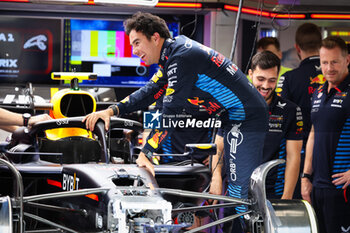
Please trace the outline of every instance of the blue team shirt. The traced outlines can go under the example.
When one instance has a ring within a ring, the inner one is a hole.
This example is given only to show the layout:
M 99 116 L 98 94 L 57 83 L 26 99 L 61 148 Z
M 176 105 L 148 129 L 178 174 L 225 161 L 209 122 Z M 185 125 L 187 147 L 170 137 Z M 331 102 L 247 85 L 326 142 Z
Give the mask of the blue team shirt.
M 266 110 L 266 105 L 265 101 L 240 70 L 232 62 L 216 51 L 205 46 L 184 36 L 179 36 L 173 39 L 167 39 L 164 43 L 161 51 L 159 65 L 161 68 L 155 76 L 151 79 L 149 83 L 132 94 L 118 104 L 119 112 L 121 114 L 138 110 L 148 106 L 164 95 L 162 115 L 170 116 L 184 113 L 203 119 L 215 118 L 218 113 L 220 113 L 220 119 L 223 125 L 234 122 L 253 121 L 265 117 L 258 113 Z M 168 128 L 160 128 L 152 131 L 143 149 L 145 152 L 149 151 L 156 152 L 171 134 L 174 129 Z M 252 124 L 252 131 L 263 127 Z
M 286 140 L 302 140 L 303 136 L 302 132 L 303 128 L 303 121 L 301 109 L 295 104 L 290 101 L 278 96 L 275 94 L 269 106 L 269 130 L 265 138 L 263 154 L 263 162 L 267 162 L 276 159 L 286 159 Z M 268 197 L 270 196 L 274 198 L 279 198 L 283 195 L 284 185 L 285 163 L 277 166 L 269 171 L 266 181 L 266 188 Z
M 313 182 L 314 187 L 321 188 L 335 188 L 335 187 L 332 183 L 331 175 L 338 173 L 345 172 L 350 169 L 350 75 L 348 75 L 344 81 L 336 88 L 332 88 L 329 93 L 327 93 L 328 85 L 328 81 L 315 92 L 312 101 L 311 120 L 314 127 L 315 136 L 314 141 L 313 157 L 312 164 L 314 177 Z M 342 188 L 340 184 L 337 188 Z

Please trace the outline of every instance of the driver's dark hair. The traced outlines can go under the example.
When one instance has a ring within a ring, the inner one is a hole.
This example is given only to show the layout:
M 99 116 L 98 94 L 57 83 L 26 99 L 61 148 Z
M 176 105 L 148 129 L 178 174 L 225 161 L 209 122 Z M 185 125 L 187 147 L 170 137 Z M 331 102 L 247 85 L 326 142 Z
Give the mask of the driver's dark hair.
M 277 66 L 277 73 L 279 73 L 281 63 L 279 57 L 278 57 L 273 53 L 269 51 L 261 51 L 263 52 L 259 52 L 253 56 L 251 63 L 251 70 L 253 71 L 258 67 L 264 70 L 272 68 Z
M 124 28 L 127 35 L 129 35 L 132 30 L 143 33 L 147 38 L 149 40 L 150 40 L 152 35 L 156 32 L 159 33 L 160 37 L 165 38 L 163 39 L 171 38 L 171 36 L 168 28 L 166 24 L 165 20 L 164 20 L 157 16 L 149 13 L 137 12 L 130 18 L 124 21 Z

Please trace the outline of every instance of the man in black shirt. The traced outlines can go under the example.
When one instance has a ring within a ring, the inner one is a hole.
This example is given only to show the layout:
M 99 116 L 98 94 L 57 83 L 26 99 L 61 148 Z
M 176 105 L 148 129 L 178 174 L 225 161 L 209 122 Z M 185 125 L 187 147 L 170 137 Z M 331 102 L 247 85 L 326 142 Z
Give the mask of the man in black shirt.
M 269 107 L 269 131 L 266 136 L 264 145 L 263 158 L 263 163 L 275 159 L 286 159 L 286 164 L 281 164 L 273 168 L 269 173 L 267 177 L 266 184 L 267 198 L 273 198 L 292 199 L 295 186 L 299 176 L 300 159 L 300 155 L 302 144 L 302 131 L 303 123 L 301 109 L 295 104 L 290 101 L 276 95 L 275 91 L 280 63 L 280 59 L 269 51 L 256 54 L 253 58 L 251 68 L 249 71 L 249 75 L 252 79 L 253 84 L 264 98 Z
M 304 152 L 309 132 L 311 128 L 310 116 L 311 106 L 311 100 L 313 92 L 322 84 L 324 84 L 325 80 L 321 71 L 319 57 L 319 50 L 322 38 L 320 30 L 315 24 L 309 23 L 305 23 L 298 27 L 295 37 L 295 47 L 301 60 L 302 60 L 298 68 L 288 72 L 281 76 L 275 92 L 284 98 L 289 100 L 296 104 L 301 108 L 302 112 L 304 125 L 303 128 L 303 144 L 300 170 L 303 170 Z M 301 199 L 300 186 L 298 183 L 294 197 Z

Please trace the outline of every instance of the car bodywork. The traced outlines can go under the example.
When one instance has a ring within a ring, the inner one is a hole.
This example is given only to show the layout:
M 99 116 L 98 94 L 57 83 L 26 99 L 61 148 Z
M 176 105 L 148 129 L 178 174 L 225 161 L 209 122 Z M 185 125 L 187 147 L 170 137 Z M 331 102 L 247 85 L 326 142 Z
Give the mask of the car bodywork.
M 255 170 L 251 178 L 250 193 L 252 198 L 246 200 L 197 192 L 159 187 L 157 180 L 144 169 L 132 164 L 113 164 L 108 153 L 106 134 L 103 123 L 99 122 L 96 126 L 94 132 L 101 148 L 98 159 L 81 163 L 56 163 L 40 159 L 46 156 L 70 156 L 58 153 L 40 152 L 40 132 L 51 128 L 66 127 L 84 127 L 81 117 L 70 118 L 60 119 L 37 123 L 30 129 L 23 129 L 18 136 L 15 132 L 12 143 L 4 143 L 1 147 L 4 153 L 0 170 L 2 184 L 0 188 L 2 196 L 1 200 L 0 217 L 2 224 L 2 232 L 113 232 L 117 233 L 140 232 L 176 232 L 190 225 L 190 221 L 174 223 L 174 216 L 181 212 L 191 212 L 209 208 L 217 208 L 244 204 L 249 207 L 247 212 L 227 217 L 189 231 L 194 232 L 225 222 L 244 215 L 248 222 L 251 232 L 283 232 L 288 229 L 297 232 L 317 232 L 317 225 L 312 209 L 306 202 L 299 200 L 266 200 L 264 183 L 266 175 L 271 167 L 284 161 L 279 160 L 262 165 Z M 165 175 L 176 181 L 176 175 L 182 175 L 189 171 L 193 174 L 200 173 L 199 177 L 209 172 L 199 165 L 184 167 L 165 165 L 158 165 L 156 169 L 156 179 Z M 174 208 L 172 199 L 164 199 L 165 195 L 194 199 L 214 199 L 226 202 L 226 204 L 183 208 Z M 137 131 L 141 128 L 140 123 L 120 118 L 111 118 L 111 128 L 127 128 Z

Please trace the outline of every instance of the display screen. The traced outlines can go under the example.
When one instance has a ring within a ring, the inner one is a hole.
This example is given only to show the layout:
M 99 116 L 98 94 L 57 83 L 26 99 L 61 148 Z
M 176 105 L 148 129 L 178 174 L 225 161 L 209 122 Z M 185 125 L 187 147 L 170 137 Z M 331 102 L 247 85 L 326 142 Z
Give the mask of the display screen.
M 96 81 L 85 80 L 79 85 L 84 85 L 124 87 L 140 87 L 146 84 L 157 69 L 158 65 L 145 66 L 140 58 L 132 54 L 132 47 L 130 46 L 129 37 L 125 34 L 123 26 L 123 21 L 103 20 L 85 20 L 72 19 L 64 21 L 65 29 L 64 71 L 89 72 L 95 72 L 98 76 Z M 173 36 L 178 36 L 178 23 L 169 23 L 168 26 Z
M 58 83 L 58 81 L 51 80 L 51 72 L 60 71 L 61 65 L 61 44 L 61 20 L 57 19 L 29 18 L 25 18 L 5 16 L 0 16 L 0 83 L 11 83 L 24 84 L 29 82 L 33 83 L 48 84 Z

